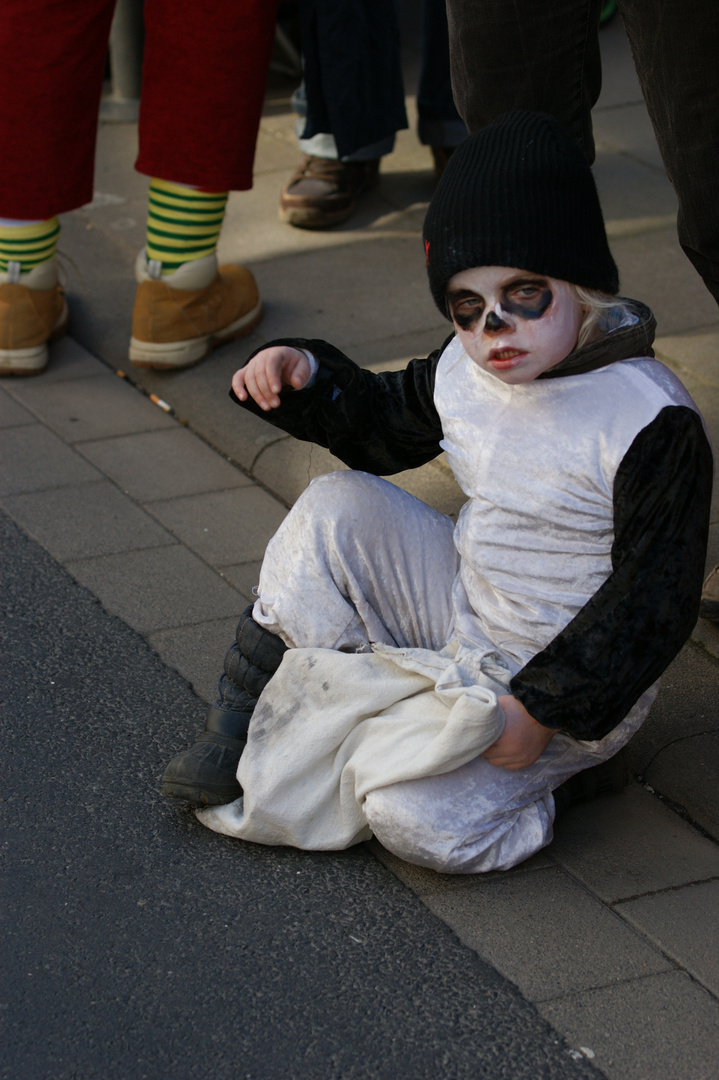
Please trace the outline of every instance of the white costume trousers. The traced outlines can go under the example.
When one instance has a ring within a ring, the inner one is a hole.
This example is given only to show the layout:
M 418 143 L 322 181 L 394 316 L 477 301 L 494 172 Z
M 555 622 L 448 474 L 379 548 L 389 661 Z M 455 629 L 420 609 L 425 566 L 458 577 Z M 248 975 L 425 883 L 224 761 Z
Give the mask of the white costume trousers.
M 314 479 L 267 547 L 253 618 L 292 648 L 356 648 L 369 642 L 439 651 L 453 638 L 452 588 L 459 566 L 451 520 L 385 480 L 359 472 L 339 472 Z M 392 784 L 369 792 L 364 805 L 369 826 L 380 843 L 403 859 L 447 873 L 473 873 L 510 868 L 551 842 L 555 806 L 551 791 L 575 773 L 611 757 L 629 740 L 645 718 L 656 692 L 656 686 L 645 693 L 621 724 L 601 740 L 583 743 L 562 735 L 555 736 L 537 763 L 515 772 L 491 765 L 481 756 L 446 774 Z

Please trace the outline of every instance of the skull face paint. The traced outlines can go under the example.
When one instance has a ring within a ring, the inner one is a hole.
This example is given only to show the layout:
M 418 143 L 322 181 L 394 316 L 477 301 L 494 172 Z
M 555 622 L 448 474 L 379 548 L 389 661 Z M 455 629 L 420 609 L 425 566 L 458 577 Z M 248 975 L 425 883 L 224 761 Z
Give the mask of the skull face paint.
M 455 274 L 447 286 L 447 303 L 458 335 L 468 355 L 484 370 L 508 384 L 528 383 L 565 358 L 575 346 L 583 314 L 582 308 L 568 283 L 516 268 L 498 267 L 477 267 Z

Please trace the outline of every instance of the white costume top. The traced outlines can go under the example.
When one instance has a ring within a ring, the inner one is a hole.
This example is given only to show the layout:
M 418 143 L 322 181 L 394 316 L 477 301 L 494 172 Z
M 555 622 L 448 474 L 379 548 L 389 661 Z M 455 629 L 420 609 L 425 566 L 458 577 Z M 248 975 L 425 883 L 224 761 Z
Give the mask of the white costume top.
M 648 358 L 621 361 L 575 377 L 541 380 L 515 386 L 507 385 L 475 364 L 456 337 L 443 352 L 437 367 L 434 398 L 445 435 L 441 443 L 457 481 L 470 499 L 461 510 L 454 537 L 462 561 L 454 592 L 457 636 L 488 642 L 516 663 L 516 671 L 558 634 L 610 575 L 613 537 L 613 485 L 617 469 L 637 434 L 669 404 L 697 409 L 680 381 L 663 364 Z

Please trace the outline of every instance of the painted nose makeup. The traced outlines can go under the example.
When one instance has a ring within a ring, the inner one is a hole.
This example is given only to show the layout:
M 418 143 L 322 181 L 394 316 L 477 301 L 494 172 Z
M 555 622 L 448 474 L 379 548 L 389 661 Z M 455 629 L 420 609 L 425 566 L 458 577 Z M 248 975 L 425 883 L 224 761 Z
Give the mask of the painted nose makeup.
M 492 333 L 504 330 L 508 328 L 509 324 L 502 319 L 494 310 L 490 310 L 487 314 L 484 327 L 485 331 Z

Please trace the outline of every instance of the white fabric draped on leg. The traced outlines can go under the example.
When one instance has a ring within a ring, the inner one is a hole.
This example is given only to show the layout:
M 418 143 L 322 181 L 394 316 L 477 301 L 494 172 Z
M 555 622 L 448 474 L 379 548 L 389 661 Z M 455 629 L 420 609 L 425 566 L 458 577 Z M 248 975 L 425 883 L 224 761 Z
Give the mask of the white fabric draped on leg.
M 300 498 L 267 548 L 253 618 L 291 647 L 259 700 L 238 774 L 246 796 L 227 806 L 198 811 L 198 818 L 211 829 L 258 842 L 313 848 L 339 848 L 374 835 L 390 850 L 410 862 L 450 873 L 474 873 L 514 866 L 551 841 L 554 812 L 552 790 L 575 773 L 614 755 L 645 719 L 657 688 L 647 691 L 623 722 L 601 741 L 581 743 L 559 734 L 534 766 L 514 772 L 493 766 L 479 755 L 502 731 L 495 695 L 505 692 L 510 673 L 499 653 L 453 643 L 452 587 L 459 567 L 451 520 L 385 480 L 359 472 L 341 472 L 317 478 Z M 370 646 L 379 644 L 378 654 L 338 655 L 337 651 Z

